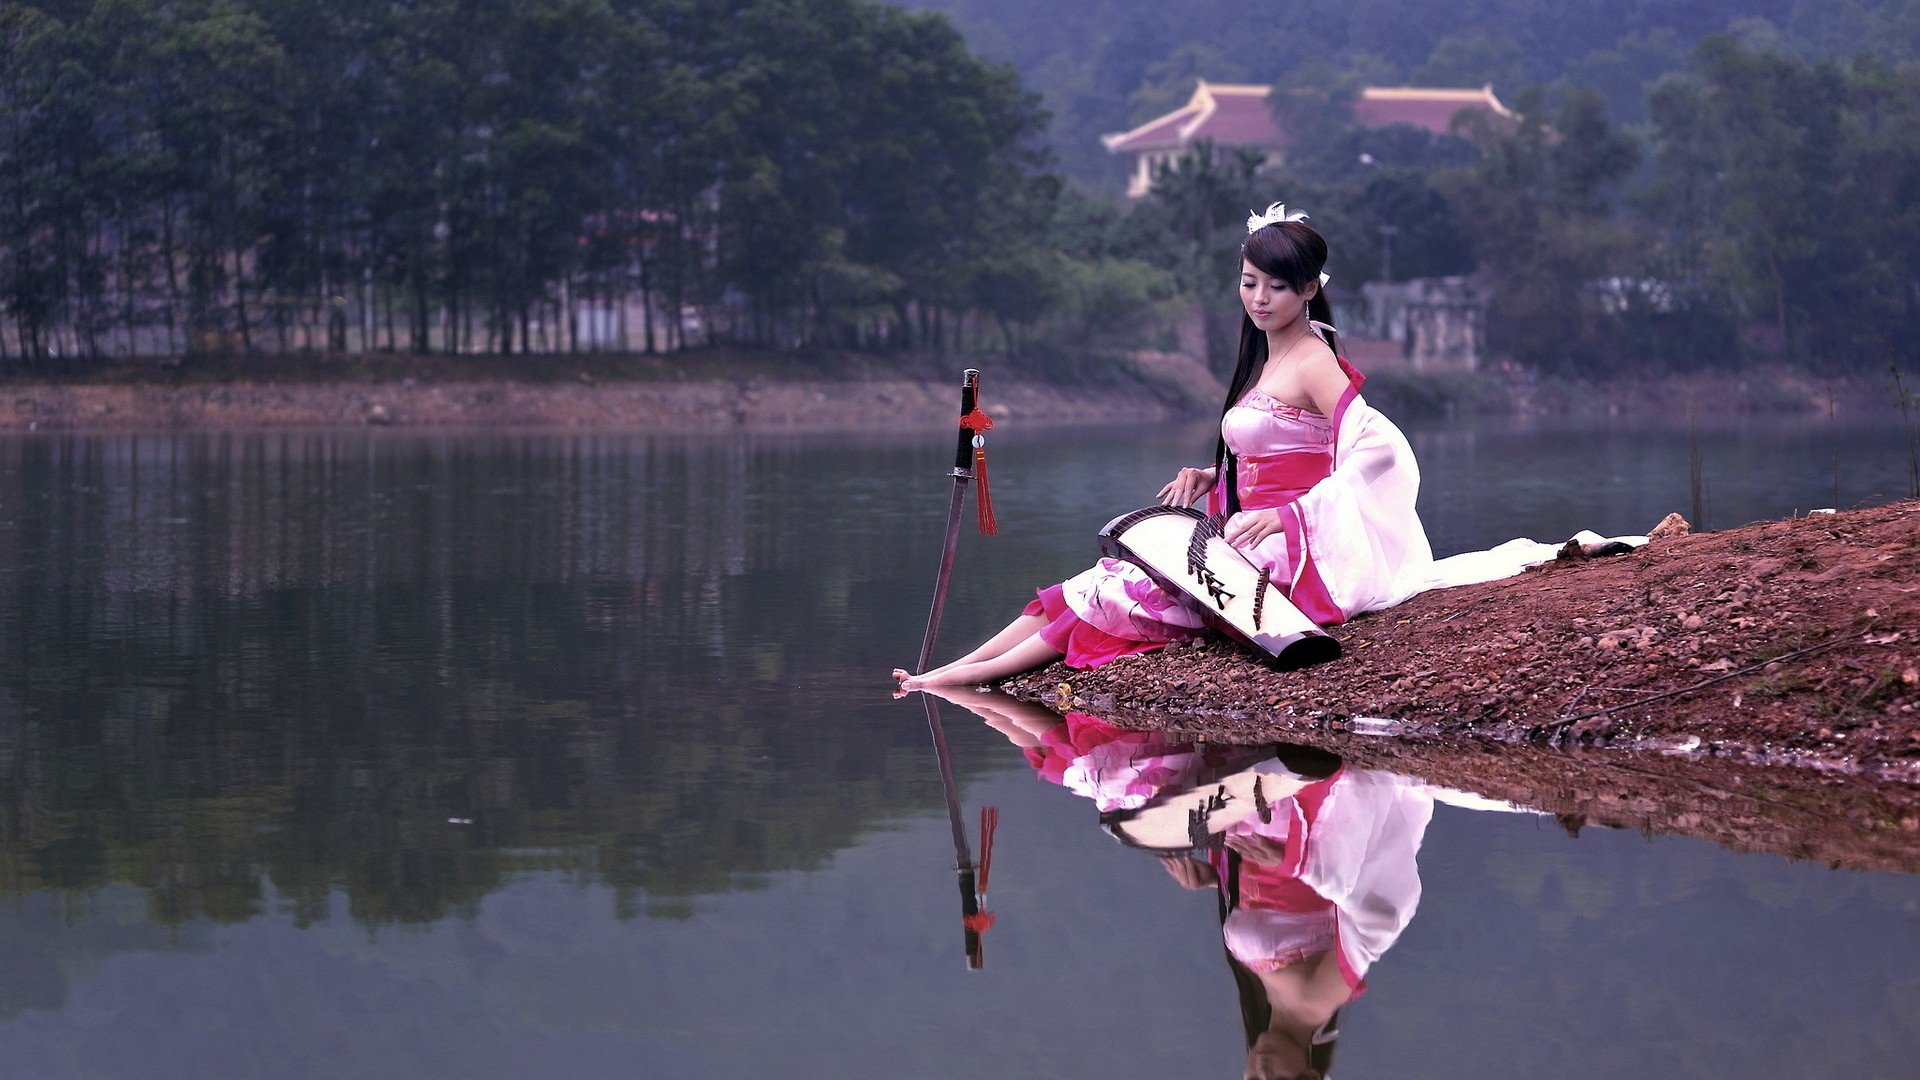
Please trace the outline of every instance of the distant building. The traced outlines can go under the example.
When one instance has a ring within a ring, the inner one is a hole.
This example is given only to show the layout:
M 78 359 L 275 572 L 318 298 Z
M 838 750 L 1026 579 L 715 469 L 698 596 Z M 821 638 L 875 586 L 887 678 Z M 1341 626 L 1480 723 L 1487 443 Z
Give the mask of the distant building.
M 1265 154 L 1269 162 L 1281 161 L 1291 140 L 1276 119 L 1268 102 L 1269 86 L 1212 84 L 1200 79 L 1187 105 L 1129 131 L 1101 137 L 1109 152 L 1136 156 L 1128 187 L 1128 197 L 1139 198 L 1148 192 L 1156 170 L 1185 155 L 1198 140 L 1210 140 L 1216 148 L 1252 148 Z M 1480 110 L 1505 118 L 1514 114 L 1495 97 L 1490 85 L 1476 90 L 1398 87 L 1367 87 L 1353 106 L 1354 118 L 1362 125 L 1375 128 L 1405 123 L 1440 135 L 1449 132 L 1454 116 L 1463 110 Z
M 1356 346 L 1361 340 L 1390 345 L 1404 363 L 1414 371 L 1474 372 L 1485 349 L 1486 298 L 1475 278 L 1466 276 L 1415 279 L 1398 283 L 1370 282 L 1360 286 L 1362 302 L 1357 312 L 1344 312 L 1339 325 L 1354 332 L 1348 340 Z M 1369 345 L 1360 347 L 1371 358 L 1391 356 Z

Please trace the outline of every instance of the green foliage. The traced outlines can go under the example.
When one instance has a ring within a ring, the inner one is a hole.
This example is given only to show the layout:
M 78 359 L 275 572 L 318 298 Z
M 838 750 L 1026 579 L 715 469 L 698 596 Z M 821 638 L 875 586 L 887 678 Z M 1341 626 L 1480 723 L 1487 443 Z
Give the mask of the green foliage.
M 1646 202 L 1648 216 L 1663 229 L 1668 260 L 1706 293 L 1720 298 L 1745 329 L 1743 351 L 1792 359 L 1876 363 L 1920 328 L 1913 282 L 1920 279 L 1920 217 L 1913 200 L 1920 178 L 1920 66 L 1890 66 L 1871 57 L 1810 63 L 1777 52 L 1757 51 L 1723 36 L 1703 43 L 1692 71 L 1663 81 L 1650 97 L 1657 180 Z
M 1416 373 L 1394 369 L 1368 373 L 1367 398 L 1394 417 L 1411 420 L 1432 419 L 1472 414 L 1485 408 L 1490 395 L 1487 382 L 1469 375 L 1438 373 Z
M 1413 85 L 1447 87 L 1474 87 L 1493 84 L 1516 86 L 1526 83 L 1523 49 L 1511 35 L 1500 31 L 1479 30 L 1449 35 L 1436 42 L 1426 62 L 1412 72 L 1409 80 Z
M 723 335 L 763 344 L 853 339 L 907 344 L 939 330 L 974 257 L 1006 258 L 1006 228 L 1031 238 L 1047 215 L 1038 105 L 1007 68 L 979 61 L 944 19 L 859 0 L 490 0 L 389 5 L 360 0 L 102 0 L 53 6 L 0 6 L 0 324 L 25 360 L 70 355 L 376 348 L 459 353 L 579 350 L 581 304 L 645 309 L 649 325 L 620 335 L 671 348 Z
M 1372 280 L 1485 272 L 1493 300 L 1490 341 L 1501 355 L 1584 371 L 1647 359 L 1685 367 L 1761 356 L 1875 362 L 1920 329 L 1920 5 L 1905 0 L 1705 5 L 1679 26 L 1657 6 L 1491 0 L 1455 12 L 1399 0 L 1258 12 L 1205 1 L 1178 11 L 1115 0 L 1044 13 L 1008 0 L 950 0 L 944 7 L 1046 91 L 1051 120 L 1011 67 L 980 60 L 944 17 L 857 0 L 440 0 L 395 6 L 363 0 L 81 0 L 0 8 L 0 363 L 70 356 L 402 350 L 460 355 L 740 344 L 777 347 L 1025 351 L 1037 343 L 1155 344 L 1198 302 L 1216 361 L 1230 352 L 1237 311 L 1222 299 L 1245 212 L 1278 199 L 1306 208 L 1333 243 L 1334 295 Z M 1134 207 L 1098 193 L 1122 168 L 1093 138 L 1178 105 L 1197 79 L 1275 79 L 1273 105 L 1295 140 L 1281 164 L 1199 146 Z M 1351 108 L 1363 86 L 1408 82 L 1493 86 L 1521 115 L 1447 135 L 1356 126 Z M 621 313 L 619 331 L 582 332 L 582 312 Z M 1088 184 L 1071 189 L 1048 170 L 1057 162 Z
M 1462 220 L 1469 221 L 1475 256 L 1488 280 L 1491 312 L 1488 338 L 1494 350 L 1543 367 L 1571 366 L 1588 373 L 1603 372 L 1620 358 L 1608 329 L 1607 293 L 1597 287 L 1615 278 L 1634 247 L 1633 227 L 1611 216 L 1613 191 L 1636 164 L 1638 146 L 1607 123 L 1603 100 L 1593 91 L 1569 92 L 1555 111 L 1536 92 L 1520 96 L 1517 123 L 1483 120 L 1476 135 L 1483 154 L 1474 165 L 1444 173 L 1438 180 Z
M 1140 86 L 1129 95 L 1130 118 L 1135 124 L 1144 123 L 1186 105 L 1199 78 L 1218 83 L 1244 83 L 1254 76 L 1245 65 L 1226 59 L 1218 49 L 1208 44 L 1195 42 L 1179 46 L 1165 59 L 1146 66 Z
M 1098 135 L 1132 128 L 1152 102 L 1182 102 L 1192 87 L 1168 82 L 1174 72 L 1224 81 L 1275 81 L 1312 64 L 1361 73 L 1371 85 L 1479 85 L 1490 81 L 1505 101 L 1529 84 L 1591 85 L 1605 94 L 1617 122 L 1644 122 L 1646 84 L 1685 66 L 1691 51 L 1704 37 L 1736 28 L 1751 41 L 1768 34 L 1804 60 L 1849 56 L 1868 48 L 1893 61 L 1920 59 L 1920 6 L 1909 0 L 1693 0 L 1689 2 L 1491 0 L 1442 5 L 1413 0 L 1368 0 L 1333 6 L 1300 2 L 1254 5 L 1198 0 L 1175 6 L 1141 0 L 1087 0 L 1071 5 L 1036 5 L 1023 0 L 909 0 L 910 5 L 945 11 L 984 53 L 1010 61 L 1041 94 L 1054 118 L 1050 133 L 1062 165 L 1074 179 L 1117 193 L 1125 171 L 1099 144 Z
M 1235 311 L 1223 300 L 1222 256 L 1236 245 L 1245 211 L 1277 199 L 1311 210 L 1314 222 L 1333 242 L 1334 295 L 1368 281 L 1480 272 L 1490 299 L 1490 351 L 1550 371 L 1590 377 L 1658 365 L 1688 369 L 1770 358 L 1829 364 L 1874 363 L 1920 331 L 1920 66 L 1872 58 L 1810 61 L 1724 36 L 1706 38 L 1684 72 L 1658 80 L 1647 96 L 1648 129 L 1620 127 L 1600 90 L 1564 83 L 1514 93 L 1515 118 L 1478 116 L 1447 137 L 1407 128 L 1362 129 L 1349 109 L 1361 77 L 1326 63 L 1306 64 L 1275 87 L 1274 106 L 1298 140 L 1278 165 L 1202 146 L 1163 172 L 1149 199 L 1119 218 L 1064 200 L 1059 244 L 1098 257 L 1144 257 L 1172 275 L 1185 297 L 1208 311 L 1208 352 L 1217 363 L 1230 353 Z M 1672 39 L 1650 34 L 1639 41 L 1643 55 L 1657 55 Z
M 1149 329 L 1163 321 L 1164 309 L 1182 293 L 1172 273 L 1136 259 L 1106 259 L 1093 262 L 1069 261 L 1065 262 L 1063 315 L 1081 339 L 1096 345 L 1138 346 Z

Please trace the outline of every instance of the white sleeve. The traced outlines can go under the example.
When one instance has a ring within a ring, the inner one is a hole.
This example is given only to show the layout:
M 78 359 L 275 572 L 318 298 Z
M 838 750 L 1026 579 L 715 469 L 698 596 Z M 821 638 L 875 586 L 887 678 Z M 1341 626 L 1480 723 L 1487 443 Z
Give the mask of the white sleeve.
M 1347 616 L 1394 605 L 1427 587 L 1433 555 L 1415 507 L 1419 484 L 1419 469 L 1407 440 L 1394 424 L 1356 395 L 1344 408 L 1337 420 L 1333 471 L 1299 499 L 1308 547 L 1331 599 Z

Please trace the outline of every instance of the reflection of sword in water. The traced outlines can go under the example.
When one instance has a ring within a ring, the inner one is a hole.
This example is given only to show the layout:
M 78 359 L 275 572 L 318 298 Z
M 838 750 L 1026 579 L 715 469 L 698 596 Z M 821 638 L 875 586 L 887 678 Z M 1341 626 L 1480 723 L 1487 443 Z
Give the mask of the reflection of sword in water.
M 982 862 L 977 869 L 972 859 L 953 770 L 951 755 L 935 698 L 930 694 L 921 693 L 935 751 L 952 833 L 961 902 L 964 946 L 969 969 L 980 969 L 984 963 L 982 934 L 994 922 L 994 915 L 981 909 L 981 894 L 987 882 L 987 869 L 993 828 L 997 822 L 997 809 L 984 808 L 981 817 Z

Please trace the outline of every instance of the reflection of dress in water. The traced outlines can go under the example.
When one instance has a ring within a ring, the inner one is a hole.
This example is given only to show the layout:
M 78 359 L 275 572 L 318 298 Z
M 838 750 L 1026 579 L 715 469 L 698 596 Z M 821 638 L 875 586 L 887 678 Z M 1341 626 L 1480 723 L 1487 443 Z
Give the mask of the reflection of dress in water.
M 1228 899 L 1223 932 L 1229 953 L 1253 971 L 1273 971 L 1331 951 L 1353 997 L 1364 991 L 1363 975 L 1411 920 L 1420 895 L 1416 858 L 1438 789 L 1394 774 L 1342 767 L 1271 805 L 1264 817 L 1251 815 L 1227 828 L 1222 837 L 1258 836 L 1285 846 L 1285 857 L 1273 864 L 1258 864 L 1215 846 L 1210 859 Z M 1092 800 L 1102 813 L 1135 810 L 1163 794 L 1210 787 L 1201 777 L 1239 768 L 1290 775 L 1270 749 L 1194 743 L 1166 733 L 1127 730 L 1087 714 L 1070 712 L 1024 753 L 1040 777 Z
M 1210 857 L 1230 900 L 1222 928 L 1229 953 L 1253 971 L 1274 970 L 1331 950 L 1352 996 L 1365 992 L 1364 974 L 1399 937 L 1414 914 L 1422 893 L 1416 860 L 1436 802 L 1482 812 L 1529 813 L 1516 805 L 1382 771 L 1343 767 L 1330 776 L 1308 785 L 1274 808 L 1267 818 L 1249 817 L 1227 828 L 1223 836 L 1258 836 L 1284 844 L 1285 856 L 1275 864 L 1259 864 L 1217 848 Z
M 1228 828 L 1226 835 L 1254 835 L 1285 844 L 1285 857 L 1276 864 L 1258 864 L 1219 848 L 1212 861 L 1230 897 L 1222 930 L 1229 953 L 1252 971 L 1273 971 L 1331 951 L 1352 996 L 1365 992 L 1364 974 L 1398 937 L 1414 914 L 1421 892 L 1416 857 L 1433 810 L 1433 788 L 1381 771 L 1344 769 L 1307 787 L 1274 809 L 1268 821 L 1253 817 Z
M 1025 756 L 1040 777 L 1093 801 L 1101 812 L 1137 809 L 1161 790 L 1191 785 L 1204 766 L 1218 762 L 1222 749 L 1204 750 L 1192 743 L 1161 732 L 1126 730 L 1084 713 L 1068 712 L 1062 721 L 1039 737 L 1039 745 L 1025 749 Z
M 1414 506 L 1420 476 L 1411 451 L 1399 430 L 1358 396 L 1364 377 L 1340 360 L 1351 382 L 1332 418 L 1280 402 L 1255 388 L 1222 417 L 1221 433 L 1236 459 L 1233 471 L 1241 512 L 1279 508 L 1283 530 L 1241 551 L 1256 565 L 1264 567 L 1301 612 L 1320 625 L 1340 623 L 1353 614 L 1399 603 L 1425 585 L 1433 558 Z M 1041 592 L 1025 613 L 1048 619 L 1040 635 L 1074 667 L 1094 667 L 1123 655 L 1147 651 L 1194 636 L 1201 624 L 1199 616 L 1154 584 L 1138 566 L 1104 557 L 1093 568 Z M 1217 484 L 1208 501 L 1209 513 L 1224 513 L 1224 484 Z

